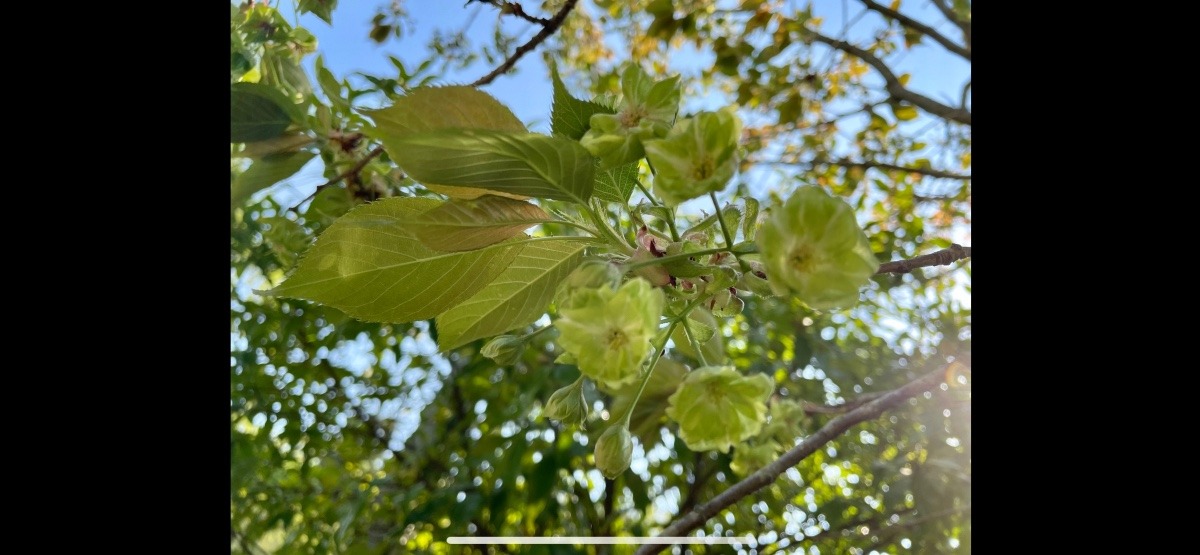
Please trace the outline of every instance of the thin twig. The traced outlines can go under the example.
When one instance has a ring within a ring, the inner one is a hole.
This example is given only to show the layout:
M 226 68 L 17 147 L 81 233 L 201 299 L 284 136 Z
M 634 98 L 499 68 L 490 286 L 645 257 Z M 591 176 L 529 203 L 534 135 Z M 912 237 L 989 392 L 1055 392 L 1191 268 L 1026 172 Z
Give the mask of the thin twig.
M 482 86 L 490 83 L 497 77 L 512 68 L 520 58 L 537 47 L 542 42 L 548 38 L 562 25 L 566 17 L 576 4 L 578 0 L 567 0 L 561 9 L 542 28 L 532 39 L 518 47 L 500 66 L 471 84 L 471 86 Z
M 658 536 L 683 536 L 701 526 L 710 518 L 747 496 L 771 484 L 781 475 L 807 457 L 857 424 L 876 418 L 886 411 L 917 395 L 934 387 L 946 379 L 946 366 L 926 374 L 854 410 L 832 419 L 821 428 L 782 456 L 721 493 L 708 502 L 699 506 L 676 520 L 662 531 Z M 647 555 L 661 552 L 667 545 L 643 545 L 636 551 L 636 555 Z
M 906 260 L 901 260 L 883 263 L 876 272 L 877 274 L 892 273 L 902 274 L 910 272 L 916 268 L 951 264 L 959 260 L 971 257 L 971 247 L 965 247 L 953 243 L 949 248 L 925 255 Z
M 475 0 L 483 3 L 488 4 L 500 9 L 502 14 L 509 14 L 533 23 L 545 26 L 550 24 L 551 20 L 530 15 L 525 12 L 519 3 L 500 0 Z
M 929 37 L 943 46 L 948 50 L 966 59 L 971 61 L 971 54 L 970 50 L 952 41 L 934 29 L 899 12 L 870 0 L 859 0 L 869 9 L 894 20 L 903 26 Z
M 957 25 L 963 33 L 965 42 L 969 48 L 971 44 L 971 21 L 959 18 L 958 16 L 949 5 L 940 0 L 931 0 L 931 3 L 950 21 Z
M 384 148 L 381 144 L 369 152 L 363 159 L 359 160 L 356 164 L 346 171 L 316 188 L 314 192 L 291 208 L 289 210 L 295 213 L 301 205 L 312 199 L 323 190 L 359 173 L 370 161 L 384 153 Z
M 874 68 L 884 80 L 887 92 L 895 99 L 906 101 L 936 116 L 967 125 L 971 125 L 971 112 L 961 108 L 954 108 L 931 98 L 906 88 L 892 70 L 883 60 L 866 50 L 845 41 L 832 38 L 810 30 L 806 30 L 806 34 L 814 40 L 858 58 Z
M 890 171 L 900 171 L 910 173 L 915 173 L 929 177 L 940 178 L 970 180 L 971 174 L 962 174 L 931 168 L 921 168 L 868 160 L 830 159 L 817 158 L 809 161 L 789 161 L 785 160 L 767 161 L 754 160 L 752 163 L 768 165 L 806 165 L 810 166 L 831 165 L 849 168 L 858 167 L 866 169 L 875 168 Z

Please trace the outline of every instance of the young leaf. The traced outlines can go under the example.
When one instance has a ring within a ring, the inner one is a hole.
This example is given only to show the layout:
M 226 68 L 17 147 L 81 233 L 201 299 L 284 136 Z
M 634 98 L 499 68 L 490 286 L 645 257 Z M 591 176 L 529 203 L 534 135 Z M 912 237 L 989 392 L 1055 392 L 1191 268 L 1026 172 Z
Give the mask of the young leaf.
M 587 151 L 576 142 L 562 138 L 529 133 L 514 133 L 463 129 L 422 133 L 394 141 L 389 151 L 393 158 L 408 175 L 418 181 L 446 185 L 476 187 L 513 194 L 586 203 L 592 192 L 594 176 L 593 160 Z
M 598 103 L 577 99 L 568 92 L 557 71 L 557 67 L 551 63 L 551 72 L 553 87 L 553 101 L 551 117 L 551 124 L 552 134 L 559 135 L 578 141 L 586 133 L 590 126 L 589 120 L 592 114 L 599 113 L 612 114 L 615 110 Z M 622 200 L 614 202 L 625 202 Z
M 244 172 L 238 176 L 231 186 L 231 206 L 237 206 L 254 193 L 275 184 L 295 174 L 314 157 L 314 153 L 304 151 L 267 156 L 255 162 Z
M 560 283 L 580 262 L 586 243 L 582 240 L 564 238 L 554 241 L 545 241 L 528 244 L 506 270 L 491 283 L 470 298 L 437 317 L 439 346 L 445 351 L 478 339 L 498 334 L 527 325 L 541 317 Z
M 390 154 L 396 150 L 393 146 L 395 141 L 412 134 L 447 129 L 479 129 L 520 132 L 528 131 L 522 122 L 506 107 L 489 94 L 467 86 L 449 86 L 445 87 L 421 87 L 398 99 L 391 107 L 375 110 L 363 110 L 364 114 L 372 118 L 376 122 L 376 127 L 363 130 L 370 136 L 383 142 Z
M 599 160 L 595 172 L 595 178 L 594 195 L 599 199 L 610 202 L 626 203 L 633 191 L 638 175 L 638 163 L 633 163 L 624 165 L 608 170 L 599 169 Z
M 302 14 L 308 12 L 312 13 L 324 21 L 328 24 L 332 25 L 331 16 L 332 12 L 337 6 L 339 0 L 300 0 L 298 10 Z
M 270 291 L 270 295 L 307 299 L 334 307 L 364 321 L 400 323 L 431 318 L 460 303 L 482 289 L 502 272 L 530 240 L 515 240 L 464 253 L 441 253 L 430 250 L 409 233 L 404 224 L 437 205 L 437 201 L 430 199 L 393 197 L 365 205 L 350 212 L 327 229 L 301 260 L 293 274 L 282 284 Z
M 272 87 L 256 83 L 236 83 L 231 86 L 231 96 L 230 107 L 231 111 L 230 140 L 233 143 L 260 141 L 274 138 L 282 134 L 293 121 L 300 121 L 302 117 L 297 106 L 292 103 L 280 92 Z
M 462 251 L 478 249 L 522 234 L 524 230 L 534 225 L 551 220 L 550 215 L 537 206 L 529 203 L 502 197 L 487 195 L 475 200 L 456 200 L 444 203 L 418 216 L 408 224 L 411 232 L 427 247 L 441 251 Z
M 421 87 L 400 98 L 389 108 L 362 111 L 376 122 L 376 126 L 363 129 L 367 135 L 380 141 L 393 159 L 398 159 L 397 155 L 403 151 L 401 141 L 415 134 L 450 129 L 477 129 L 526 133 L 526 127 L 509 109 L 490 95 L 475 88 L 466 86 L 449 86 L 445 87 Z M 456 198 L 472 199 L 488 194 L 493 194 L 521 199 L 529 198 L 488 189 L 456 186 L 435 182 L 423 183 L 430 190 Z

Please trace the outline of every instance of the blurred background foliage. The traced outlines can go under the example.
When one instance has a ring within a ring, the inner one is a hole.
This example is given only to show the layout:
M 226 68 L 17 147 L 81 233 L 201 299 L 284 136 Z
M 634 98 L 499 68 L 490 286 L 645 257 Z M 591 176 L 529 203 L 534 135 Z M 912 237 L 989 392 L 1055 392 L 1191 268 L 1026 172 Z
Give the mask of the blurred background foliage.
M 381 3 L 369 25 L 340 21 L 336 0 L 231 4 L 231 82 L 264 84 L 284 95 L 298 107 L 283 138 L 231 146 L 231 550 L 241 553 L 626 553 L 622 546 L 450 546 L 439 542 L 452 535 L 650 535 L 775 457 L 755 461 L 754 440 L 728 454 L 690 452 L 665 425 L 665 398 L 644 397 L 633 423 L 639 441 L 631 470 L 605 481 L 590 459 L 600 425 L 567 429 L 538 416 L 549 393 L 579 377 L 576 368 L 555 363 L 554 331 L 536 335 L 518 362 L 501 366 L 478 354 L 482 341 L 439 355 L 431 322 L 397 325 L 363 324 L 327 307 L 254 293 L 278 283 L 320 232 L 354 205 L 387 196 L 436 196 L 407 179 L 358 132 L 368 123 L 355 109 L 383 105 L 415 86 L 442 83 L 456 70 L 483 75 L 537 29 L 506 2 L 453 3 L 457 21 L 416 21 L 404 2 Z M 818 184 L 852 203 L 881 261 L 908 258 L 970 240 L 970 1 L 956 0 L 789 2 L 781 1 L 583 0 L 553 37 L 520 65 L 552 60 L 569 86 L 583 96 L 618 93 L 617 68 L 631 59 L 658 74 L 681 73 L 686 111 L 736 103 L 746 123 L 743 171 L 722 197 L 755 196 L 768 207 L 800 184 Z M 709 521 L 703 533 L 757 537 L 745 546 L 673 547 L 675 553 L 965 553 L 971 549 L 970 371 L 947 376 L 947 384 L 843 435 L 771 484 Z M 705 348 L 725 349 L 738 369 L 774 378 L 777 398 L 798 400 L 805 409 L 792 425 L 796 443 L 838 413 L 954 359 L 970 364 L 970 263 L 877 276 L 852 310 L 818 314 L 786 299 L 745 298 L 746 306 Z M 416 64 L 391 56 L 395 72 L 336 75 L 323 65 L 315 35 L 297 25 L 296 13 L 310 13 L 335 25 L 358 25 L 371 42 L 424 57 Z M 893 69 L 912 51 L 966 66 L 966 81 L 924 80 L 939 86 L 917 93 L 935 105 L 915 106 L 911 95 L 928 64 L 905 74 Z M 299 201 L 271 187 L 315 159 L 326 179 L 347 176 Z M 612 397 L 589 387 L 593 419 L 609 419 Z M 522 2 L 520 13 L 548 19 L 563 2 Z M 632 238 L 634 226 L 626 209 L 612 205 L 610 214 Z M 495 18 L 488 33 L 465 33 L 472 17 Z M 696 366 L 686 347 L 669 351 L 667 360 Z M 549 80 L 549 74 L 526 70 L 503 79 Z M 434 31 L 419 45 L 410 37 L 418 26 Z M 885 65 L 890 80 L 866 57 Z

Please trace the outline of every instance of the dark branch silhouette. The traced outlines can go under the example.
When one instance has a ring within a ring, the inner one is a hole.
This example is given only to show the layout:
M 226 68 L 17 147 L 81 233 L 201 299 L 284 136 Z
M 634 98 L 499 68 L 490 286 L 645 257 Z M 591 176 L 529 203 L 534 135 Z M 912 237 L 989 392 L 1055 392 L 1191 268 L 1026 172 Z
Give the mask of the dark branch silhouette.
M 931 98 L 906 88 L 887 64 L 881 59 L 870 52 L 864 49 L 842 40 L 832 38 L 813 31 L 809 30 L 805 33 L 813 40 L 824 44 L 860 59 L 875 69 L 884 78 L 886 91 L 895 99 L 908 102 L 924 110 L 929 113 L 945 119 L 971 126 L 971 112 L 965 109 L 951 107 Z
M 323 184 L 319 185 L 314 192 L 288 210 L 295 211 L 306 202 L 313 199 L 323 190 L 357 174 L 373 159 L 383 154 L 385 148 L 381 145 L 376 147 L 349 169 Z
M 893 19 L 903 26 L 929 37 L 940 44 L 951 52 L 971 61 L 971 51 L 954 42 L 934 29 L 901 13 L 886 6 L 877 3 L 871 0 L 860 0 L 869 10 L 877 12 L 887 18 Z
M 789 161 L 785 160 L 769 161 L 752 160 L 755 164 L 780 165 L 804 165 L 811 166 L 831 165 L 849 168 L 856 167 L 861 167 L 865 169 L 876 168 L 882 170 L 915 173 L 925 176 L 937 178 L 971 180 L 971 174 L 962 174 L 931 168 L 914 167 L 882 162 L 866 160 L 834 159 L 817 158 L 807 161 Z
M 548 38 L 562 25 L 566 17 L 576 4 L 578 0 L 567 0 L 562 7 L 543 27 L 536 35 L 527 42 L 518 47 L 503 63 L 491 72 L 471 84 L 471 86 L 482 86 L 490 83 L 500 75 L 512 68 L 521 57 L 531 51 Z
M 834 418 L 785 454 L 718 495 L 708 502 L 681 516 L 663 530 L 658 536 L 684 536 L 703 525 L 706 521 L 743 498 L 773 483 L 778 477 L 822 447 L 854 426 L 877 417 L 908 399 L 932 388 L 946 379 L 948 366 L 943 366 L 877 398 L 851 411 Z M 661 552 L 667 545 L 643 545 L 636 551 L 636 555 L 647 555 Z
M 877 271 L 877 274 L 892 273 L 908 273 L 917 268 L 944 265 L 948 265 L 971 256 L 971 247 L 965 247 L 953 243 L 949 248 L 910 259 L 883 263 Z
M 942 0 L 931 0 L 931 3 L 950 21 L 957 25 L 963 33 L 965 43 L 969 49 L 971 45 L 971 22 L 960 18 L 953 10 L 951 6 Z

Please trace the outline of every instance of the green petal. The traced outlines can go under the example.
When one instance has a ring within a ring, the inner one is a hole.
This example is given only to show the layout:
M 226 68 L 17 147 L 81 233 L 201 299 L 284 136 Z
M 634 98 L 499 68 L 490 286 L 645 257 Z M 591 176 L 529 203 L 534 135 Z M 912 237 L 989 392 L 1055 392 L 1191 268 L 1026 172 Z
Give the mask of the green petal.
M 711 366 L 698 369 L 688 374 L 677 392 L 669 398 L 668 416 L 678 423 L 680 436 L 693 451 L 716 450 L 727 452 L 731 446 L 759 433 L 766 414 L 766 401 L 773 390 L 772 380 L 762 373 L 748 378 L 740 374 L 731 366 Z

